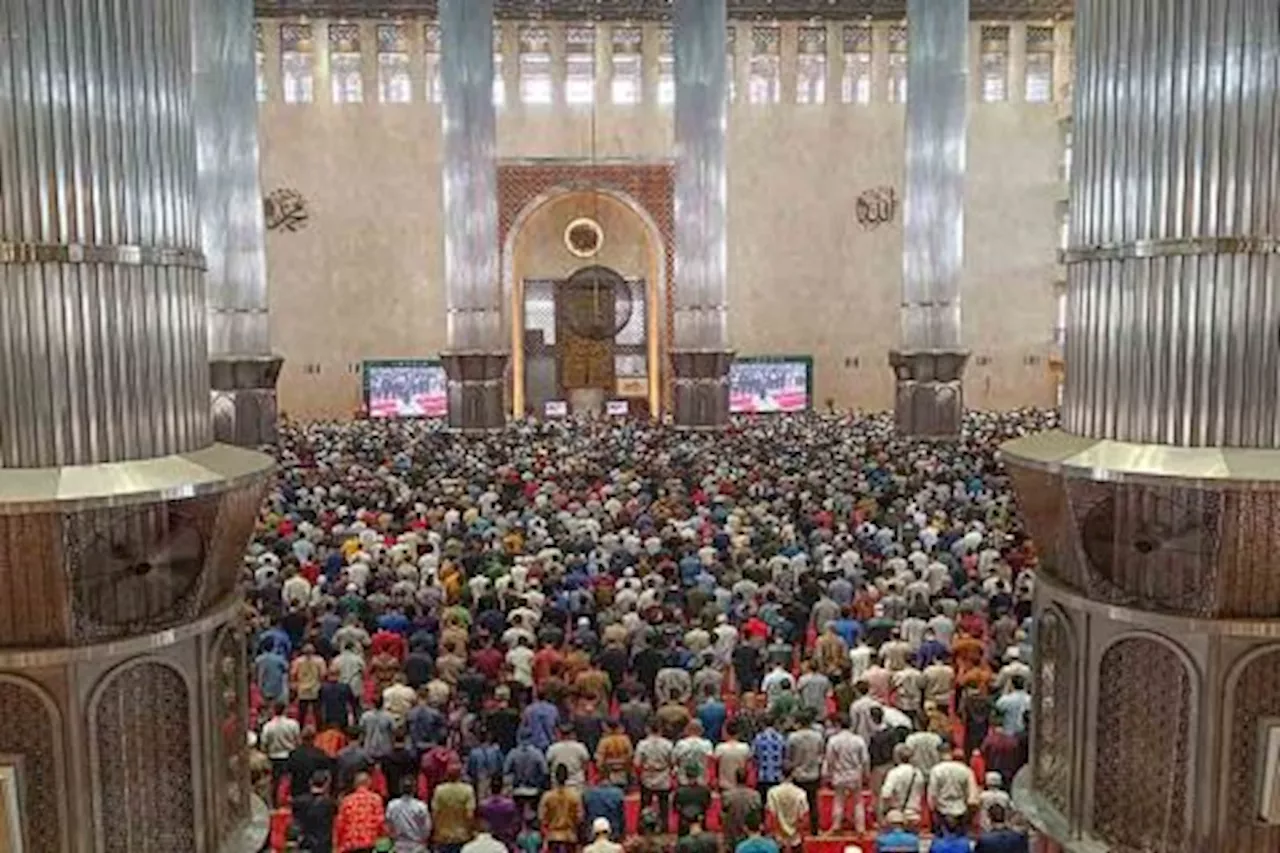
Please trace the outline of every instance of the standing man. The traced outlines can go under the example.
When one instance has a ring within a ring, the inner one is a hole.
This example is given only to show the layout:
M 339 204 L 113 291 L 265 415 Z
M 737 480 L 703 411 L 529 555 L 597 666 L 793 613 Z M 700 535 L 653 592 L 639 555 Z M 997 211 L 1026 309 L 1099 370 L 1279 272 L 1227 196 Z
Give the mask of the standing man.
M 648 808 L 651 802 L 657 801 L 661 823 L 664 833 L 669 824 L 673 761 L 673 743 L 660 733 L 657 720 L 650 720 L 649 733 L 637 746 L 635 753 L 637 774 L 641 784 L 641 809 Z
M 786 759 L 787 741 L 776 727 L 771 715 L 766 728 L 756 736 L 752 744 L 752 754 L 757 771 L 757 785 L 767 804 L 770 788 L 782 782 Z
M 435 853 L 460 853 L 463 846 L 472 839 L 472 823 L 475 815 L 476 803 L 475 793 L 471 785 L 461 781 L 461 767 L 456 763 L 451 763 L 446 770 L 444 783 L 436 786 L 432 794 L 430 810 L 433 822 L 433 840 Z
M 859 795 L 870 770 L 870 756 L 866 742 L 841 721 L 839 729 L 828 739 L 823 764 L 823 773 L 834 790 L 832 826 L 829 831 L 834 834 L 844 829 L 844 807 L 847 799 L 854 797 L 854 830 L 860 833 L 865 827 L 865 817 Z
M 314 725 L 321 725 L 320 706 L 319 702 L 322 684 L 325 678 L 327 667 L 325 660 L 317 654 L 313 644 L 307 643 L 302 648 L 301 655 L 292 662 L 290 670 L 290 679 L 292 688 L 298 700 L 299 723 L 306 725 L 309 713 L 316 715 Z
M 798 711 L 798 728 L 787 737 L 787 755 L 793 781 L 806 793 L 811 835 L 817 835 L 819 831 L 819 802 L 818 797 L 822 774 L 825 740 L 821 725 L 815 723 L 816 717 L 811 708 L 803 706 Z
M 580 792 L 575 788 L 568 786 L 568 770 L 563 764 L 556 768 L 554 775 L 555 787 L 544 795 L 539 805 L 538 816 L 548 853 L 576 853 L 579 829 L 584 817 L 585 811 Z
M 382 798 L 371 787 L 371 779 L 367 773 L 360 773 L 355 776 L 354 790 L 342 798 L 334 825 L 334 836 L 336 853 L 371 853 L 383 834 L 385 818 Z
M 758 817 L 762 812 L 763 801 L 759 792 L 746 786 L 746 773 L 745 766 L 738 766 L 727 780 L 721 774 L 721 818 L 726 850 L 733 850 L 747 836 L 750 817 L 757 816 L 757 829 L 759 828 Z
M 277 702 L 273 707 L 273 717 L 261 728 L 260 747 L 270 761 L 272 769 L 272 783 L 271 798 L 276 797 L 280 781 L 287 772 L 290 755 L 301 744 L 301 730 L 298 722 L 286 716 L 286 705 L 282 702 Z
M 934 826 L 961 825 L 979 802 L 980 791 L 973 772 L 965 762 L 963 748 L 957 748 L 951 758 L 937 763 L 929 772 L 927 793 L 934 812 Z
M 769 814 L 773 817 L 776 834 L 783 851 L 799 851 L 803 844 L 802 827 L 809 811 L 808 798 L 806 792 L 790 777 L 781 783 L 771 788 L 766 798 L 766 803 Z
M 393 844 L 394 853 L 427 853 L 432 831 L 432 825 L 430 813 L 426 803 L 416 797 L 416 781 L 411 775 L 400 779 L 399 796 L 388 804 L 386 811 L 386 826 Z

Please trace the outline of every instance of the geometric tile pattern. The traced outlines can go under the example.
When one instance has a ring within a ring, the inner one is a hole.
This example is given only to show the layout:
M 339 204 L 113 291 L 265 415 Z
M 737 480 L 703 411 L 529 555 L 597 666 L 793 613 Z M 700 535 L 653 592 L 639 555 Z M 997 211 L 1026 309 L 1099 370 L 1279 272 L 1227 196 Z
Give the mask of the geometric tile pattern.
M 96 714 L 96 724 L 103 831 L 103 853 L 174 853 L 195 850 L 193 778 L 193 751 L 190 736 L 190 698 L 183 678 L 169 666 L 147 661 L 115 675 L 100 696 Z
M 1146 638 L 1128 638 L 1110 647 L 1102 659 L 1099 683 L 1094 808 L 1095 833 L 1111 845 L 1112 853 L 1190 853 L 1191 841 L 1187 821 L 1191 696 L 1191 679 L 1186 667 L 1172 649 Z

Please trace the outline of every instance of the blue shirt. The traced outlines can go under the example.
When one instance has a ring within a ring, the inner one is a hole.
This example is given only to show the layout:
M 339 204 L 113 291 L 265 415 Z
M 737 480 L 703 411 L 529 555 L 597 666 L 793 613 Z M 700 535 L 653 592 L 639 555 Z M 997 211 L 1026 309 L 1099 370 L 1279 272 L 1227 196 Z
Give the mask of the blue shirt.
M 782 781 L 786 754 L 786 738 L 771 725 L 755 737 L 752 746 L 752 755 L 756 763 L 758 781 L 764 783 L 777 783 Z
M 722 731 L 727 715 L 725 704 L 717 699 L 710 699 L 700 705 L 697 709 L 697 716 L 703 728 L 705 736 L 714 743 L 720 742 Z
M 948 651 L 945 645 L 940 640 L 932 639 L 923 642 L 917 652 L 915 661 L 917 668 L 922 669 L 934 663 L 947 657 Z
M 415 748 L 421 752 L 425 752 L 430 746 L 444 743 L 444 736 L 446 725 L 446 720 L 443 714 L 437 709 L 429 705 L 415 705 L 407 714 L 405 720 L 411 742 Z
M 609 820 L 613 838 L 621 837 L 625 830 L 624 793 L 619 787 L 611 785 L 599 785 L 586 788 L 582 795 L 587 825 L 591 825 L 596 818 L 603 817 Z
M 853 648 L 862 634 L 863 630 L 861 624 L 857 621 L 852 619 L 842 618 L 829 623 L 835 632 L 845 643 L 849 648 Z
M 288 695 L 288 675 L 289 665 L 283 656 L 274 652 L 265 652 L 257 657 L 255 663 L 256 680 L 263 698 L 268 700 L 287 699 Z
M 1026 835 L 1011 829 L 997 829 L 980 835 L 973 853 L 1029 853 L 1029 842 Z
M 467 775 L 472 782 L 476 782 L 482 778 L 490 779 L 501 774 L 503 769 L 503 756 L 500 748 L 495 744 L 476 746 L 470 750 L 467 760 Z
M 930 853 L 971 853 L 971 844 L 968 838 L 962 835 L 948 835 L 944 837 L 934 837 L 930 849 Z
M 379 616 L 378 623 L 378 628 L 399 634 L 403 636 L 408 636 L 412 628 L 412 624 L 406 616 L 397 612 L 393 612 Z
M 555 739 L 558 720 L 558 711 L 554 705 L 544 700 L 539 700 L 528 706 L 524 711 L 520 728 L 521 732 L 535 747 L 544 752 Z
M 876 839 L 875 853 L 919 853 L 920 849 L 919 837 L 915 834 L 904 830 L 889 830 L 878 835 Z
M 780 848 L 776 842 L 769 838 L 759 837 L 748 838 L 738 843 L 734 853 L 779 853 Z
M 538 793 L 546 789 L 548 774 L 547 764 L 543 752 L 531 744 L 526 742 L 518 746 L 507 755 L 504 767 L 504 775 L 510 779 L 512 793 L 517 795 Z

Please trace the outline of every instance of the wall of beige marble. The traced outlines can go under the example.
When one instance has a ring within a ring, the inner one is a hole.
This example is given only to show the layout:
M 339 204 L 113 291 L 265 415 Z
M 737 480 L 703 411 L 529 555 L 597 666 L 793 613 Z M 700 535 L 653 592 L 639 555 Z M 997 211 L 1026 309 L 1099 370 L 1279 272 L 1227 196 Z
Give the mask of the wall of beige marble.
M 282 102 L 278 21 L 262 21 L 267 97 L 260 110 L 264 192 L 290 186 L 306 196 L 310 217 L 304 230 L 268 234 L 272 344 L 286 359 L 279 386 L 281 409 L 296 417 L 347 417 L 359 406 L 361 360 L 431 356 L 445 346 L 439 106 L 425 101 L 421 25 L 416 25 L 410 56 L 414 99 L 408 104 L 379 104 L 374 23 L 362 23 L 364 96 L 361 104 L 333 104 L 325 49 L 315 51 L 315 102 L 298 106 Z M 903 106 L 888 103 L 887 28 L 876 24 L 870 105 L 840 103 L 843 58 L 839 24 L 830 24 L 826 104 L 798 105 L 795 101 L 795 27 L 783 24 L 781 104 L 747 104 L 749 25 L 737 25 L 734 102 L 729 121 L 729 261 L 732 345 L 743 355 L 789 353 L 815 356 L 815 399 L 842 408 L 883 409 L 892 405 L 892 378 L 885 359 L 897 340 L 901 271 L 901 209 L 892 223 L 868 230 L 855 219 L 856 198 L 870 187 L 903 187 Z M 965 383 L 970 407 L 999 409 L 1053 403 L 1057 387 L 1049 370 L 1062 268 L 1056 265 L 1062 198 L 1063 117 L 1069 73 L 1069 25 L 1059 25 L 1054 103 L 1024 103 L 1022 24 L 1012 24 L 1008 102 L 981 103 L 976 73 L 970 117 L 964 324 L 965 342 L 973 353 Z M 563 105 L 563 39 L 553 26 L 555 106 L 522 106 L 518 97 L 516 25 L 504 24 L 506 103 L 498 112 L 499 157 L 509 159 L 543 158 L 660 160 L 672 157 L 671 107 L 656 104 L 658 28 L 645 24 L 644 104 L 610 105 L 609 38 L 597 37 L 597 106 Z M 325 22 L 312 22 L 316 46 L 326 45 Z M 980 25 L 974 24 L 972 61 L 976 70 Z

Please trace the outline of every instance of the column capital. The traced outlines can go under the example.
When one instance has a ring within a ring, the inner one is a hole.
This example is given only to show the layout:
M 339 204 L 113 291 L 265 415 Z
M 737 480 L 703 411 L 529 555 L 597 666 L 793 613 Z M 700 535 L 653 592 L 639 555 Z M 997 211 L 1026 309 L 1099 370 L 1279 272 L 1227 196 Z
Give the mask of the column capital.
M 677 427 L 692 429 L 720 429 L 729 421 L 729 371 L 735 356 L 733 351 L 714 349 L 686 349 L 671 351 L 675 405 L 675 423 Z
M 504 399 L 505 373 L 510 354 L 502 351 L 457 350 L 442 353 L 441 357 L 448 379 L 448 423 L 451 428 L 465 432 L 487 432 L 501 429 L 506 424 L 506 409 Z

